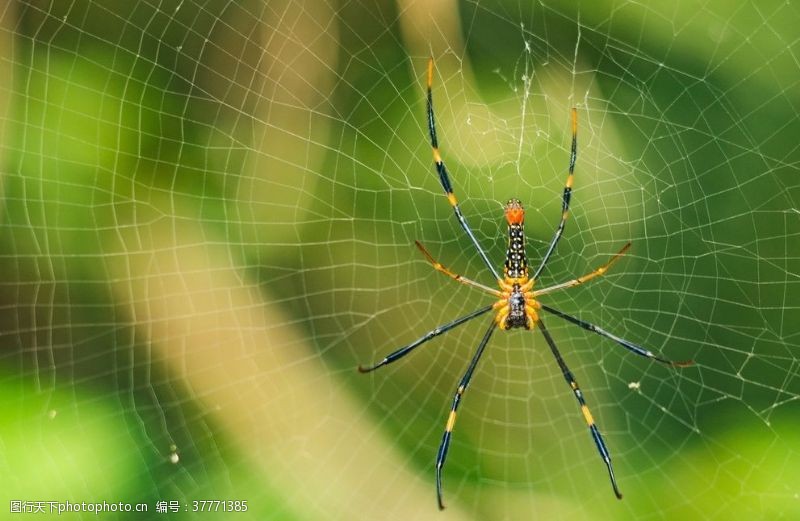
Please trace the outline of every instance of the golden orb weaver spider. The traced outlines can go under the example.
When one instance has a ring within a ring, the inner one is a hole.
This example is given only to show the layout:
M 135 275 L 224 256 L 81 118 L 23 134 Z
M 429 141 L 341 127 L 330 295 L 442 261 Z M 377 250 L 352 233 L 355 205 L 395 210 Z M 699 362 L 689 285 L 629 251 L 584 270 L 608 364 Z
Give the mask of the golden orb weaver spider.
M 585 401 L 582 391 L 538 313 L 542 310 L 615 342 L 636 354 L 670 366 L 681 367 L 692 365 L 693 361 L 672 361 L 659 357 L 650 351 L 587 322 L 541 303 L 537 300 L 540 296 L 579 285 L 604 274 L 631 246 L 630 241 L 605 264 L 589 273 L 574 279 L 538 290 L 532 288 L 544 269 L 562 235 L 568 215 L 577 155 L 577 109 L 571 108 L 572 141 L 568 174 L 563 193 L 561 219 L 534 276 L 529 278 L 524 235 L 524 208 L 519 200 L 511 199 L 506 203 L 504 212 L 508 227 L 508 245 L 502 279 L 498 274 L 474 235 L 461 211 L 439 149 L 435 126 L 431 86 L 433 78 L 433 58 L 429 58 L 427 72 L 427 109 L 428 125 L 435 167 L 446 196 L 460 225 L 470 239 L 486 266 L 496 279 L 500 289 L 494 289 L 456 274 L 435 260 L 419 241 L 414 242 L 433 268 L 458 282 L 481 290 L 497 298 L 495 302 L 434 329 L 415 341 L 390 353 L 376 364 L 368 367 L 358 366 L 359 372 L 366 373 L 398 360 L 429 340 L 490 311 L 496 312 L 493 318 L 457 387 L 436 458 L 436 483 L 438 506 L 444 510 L 441 477 L 451 439 L 458 407 L 487 344 L 496 327 L 502 330 L 518 328 L 533 329 L 539 327 L 566 381 L 578 402 L 581 411 L 597 449 L 606 466 L 614 493 L 618 499 L 622 499 L 611 464 L 610 454 Z

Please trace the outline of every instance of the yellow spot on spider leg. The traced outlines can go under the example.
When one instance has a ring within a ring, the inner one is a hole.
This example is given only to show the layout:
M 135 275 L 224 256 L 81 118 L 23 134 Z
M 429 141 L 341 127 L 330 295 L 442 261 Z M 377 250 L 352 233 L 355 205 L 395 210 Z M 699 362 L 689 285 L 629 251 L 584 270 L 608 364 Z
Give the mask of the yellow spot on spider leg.
M 565 184 L 566 188 L 572 188 L 573 184 L 574 176 L 573 174 L 568 175 L 568 176 Z
M 587 425 L 591 427 L 594 423 L 594 421 L 592 416 L 587 406 L 582 404 L 581 409 L 584 417 L 586 421 Z
M 433 158 L 436 164 L 443 162 L 442 161 L 442 160 L 440 152 L 438 148 L 434 147 L 432 148 L 433 154 Z
M 448 200 L 451 205 L 451 206 L 455 206 L 457 204 L 457 200 L 454 194 L 452 193 L 448 193 L 447 196 Z
M 454 426 L 454 425 L 456 418 L 456 411 L 451 411 L 447 421 L 445 430 L 448 432 L 451 432 Z
M 431 57 L 430 56 L 428 64 L 427 77 L 427 84 L 428 88 L 430 88 L 432 84 L 433 74 L 433 58 Z

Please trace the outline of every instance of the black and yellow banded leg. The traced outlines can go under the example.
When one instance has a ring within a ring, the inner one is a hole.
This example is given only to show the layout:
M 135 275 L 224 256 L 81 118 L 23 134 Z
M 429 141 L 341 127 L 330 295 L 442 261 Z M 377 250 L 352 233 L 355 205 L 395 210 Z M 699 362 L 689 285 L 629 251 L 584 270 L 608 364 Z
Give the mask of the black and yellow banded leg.
M 609 452 L 589 410 L 578 384 L 573 375 L 567 366 L 549 333 L 540 318 L 538 325 L 550 348 L 561 370 L 564 377 L 574 394 L 580 406 L 583 415 L 599 453 L 603 460 L 607 468 L 613 490 L 618 499 L 622 499 L 622 495 L 619 490 L 617 485 L 612 466 Z
M 412 351 L 417 347 L 442 334 L 470 320 L 488 312 L 494 308 L 494 303 L 475 311 L 434 329 L 430 331 L 415 341 L 394 351 L 382 359 L 381 361 L 374 365 L 366 367 L 358 365 L 358 372 L 365 373 L 373 371 L 383 366 L 391 363 L 403 357 Z
M 497 324 L 493 320 L 481 341 L 470 363 L 457 388 L 446 424 L 444 434 L 438 450 L 436 462 L 436 478 L 437 496 L 439 509 L 444 509 L 441 480 L 441 474 L 446 458 L 451 438 L 452 431 L 455 425 L 457 410 L 462 397 L 468 386 L 478 362 Z
M 571 117 L 572 137 L 569 167 L 569 171 L 562 197 L 562 213 L 560 222 L 538 268 L 533 276 L 534 280 L 538 279 L 555 249 L 557 244 L 563 233 L 566 221 L 568 217 L 574 176 L 574 171 L 577 155 L 577 110 L 573 107 L 571 111 Z
M 436 133 L 432 94 L 431 88 L 433 77 L 433 58 L 430 58 L 428 63 L 427 80 L 427 105 L 428 125 L 430 136 L 434 162 L 439 179 L 449 203 L 452 207 L 461 227 L 466 233 L 476 248 L 484 263 L 493 275 L 497 281 L 502 280 L 497 271 L 480 245 L 468 224 L 459 206 L 446 168 L 441 156 Z
M 670 365 L 676 367 L 687 367 L 694 364 L 694 360 L 674 361 L 662 358 L 651 351 L 641 346 L 617 336 L 595 325 L 572 316 L 553 308 L 542 304 L 541 309 L 579 326 L 584 329 L 610 339 L 632 352 L 636 354 L 656 361 L 666 365 Z

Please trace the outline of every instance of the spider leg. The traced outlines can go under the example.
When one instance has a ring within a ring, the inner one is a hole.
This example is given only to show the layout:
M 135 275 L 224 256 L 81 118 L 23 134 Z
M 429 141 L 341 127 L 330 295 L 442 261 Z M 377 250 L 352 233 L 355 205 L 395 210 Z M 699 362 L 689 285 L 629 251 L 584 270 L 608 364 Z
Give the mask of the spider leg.
M 471 280 L 464 277 L 451 271 L 433 258 L 431 254 L 426 249 L 419 241 L 415 241 L 417 248 L 421 251 L 433 268 L 460 283 L 480 289 L 493 295 L 498 297 L 502 296 L 502 292 Z
M 362 373 L 367 373 L 393 362 L 406 355 L 420 345 L 474 318 L 492 310 L 494 305 L 489 305 L 434 329 L 427 333 L 417 340 L 392 352 L 375 365 L 366 367 L 359 365 L 357 370 Z
M 553 340 L 540 318 L 538 325 L 548 344 L 559 366 L 564 377 L 576 398 L 580 406 L 583 415 L 599 453 L 607 468 L 611 483 L 615 494 L 618 499 L 622 499 L 622 495 L 619 490 L 617 485 L 612 466 L 609 452 L 584 399 L 583 394 L 578 385 L 573 375 L 570 371 L 557 348 Z
M 455 423 L 457 410 L 464 392 L 468 386 L 478 362 L 497 324 L 493 320 L 481 341 L 470 363 L 457 388 L 446 424 L 444 433 L 438 450 L 436 462 L 436 481 L 438 505 L 440 510 L 444 509 L 442 494 L 441 476 L 441 472 L 445 462 L 451 438 L 452 431 Z
M 630 248 L 631 244 L 629 241 L 625 246 L 606 263 L 589 273 L 569 281 L 544 288 L 533 292 L 533 297 L 535 298 L 545 294 L 564 289 L 580 285 L 598 276 L 604 275 L 617 260 Z
M 661 363 L 677 367 L 686 367 L 694 364 L 694 360 L 676 361 L 672 361 L 659 357 L 649 350 L 606 331 L 600 327 L 567 314 L 548 306 L 542 304 L 541 308 L 546 311 L 579 326 L 584 329 L 610 339 L 632 352 L 641 356 L 652 359 Z
M 538 279 L 555 249 L 558 242 L 562 235 L 568 215 L 573 182 L 574 171 L 577 155 L 577 110 L 573 107 L 571 111 L 572 133 L 571 152 L 569 166 L 569 171 L 562 197 L 562 213 L 561 220 L 547 249 L 538 268 L 533 276 L 533 280 Z
M 458 204 L 457 198 L 454 193 L 450 179 L 439 150 L 435 126 L 435 122 L 432 93 L 431 89 L 433 77 L 433 58 L 431 57 L 428 62 L 427 79 L 427 105 L 428 125 L 434 161 L 440 182 L 459 222 L 462 228 L 466 233 L 476 248 L 486 266 L 497 280 L 502 280 L 498 273 L 490 261 L 471 230 Z

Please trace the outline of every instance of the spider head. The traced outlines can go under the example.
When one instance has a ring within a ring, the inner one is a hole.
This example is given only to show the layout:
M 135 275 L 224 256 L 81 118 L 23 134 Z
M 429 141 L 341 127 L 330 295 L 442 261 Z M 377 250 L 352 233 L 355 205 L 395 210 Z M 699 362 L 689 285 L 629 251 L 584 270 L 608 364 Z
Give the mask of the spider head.
M 514 224 L 522 224 L 524 219 L 524 209 L 521 202 L 517 199 L 513 198 L 506 203 L 504 212 L 507 221 L 509 225 Z

